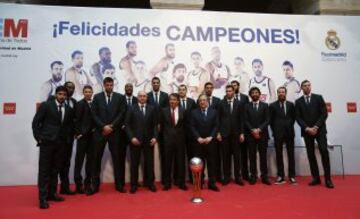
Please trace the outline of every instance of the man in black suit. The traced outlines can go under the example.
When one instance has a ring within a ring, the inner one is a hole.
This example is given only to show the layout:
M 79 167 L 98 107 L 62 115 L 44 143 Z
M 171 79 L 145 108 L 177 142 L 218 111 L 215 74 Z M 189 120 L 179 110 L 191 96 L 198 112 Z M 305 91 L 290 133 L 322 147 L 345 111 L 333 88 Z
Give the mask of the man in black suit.
M 128 107 L 134 105 L 138 104 L 137 97 L 133 96 L 133 85 L 131 83 L 127 83 L 125 86 L 125 94 L 126 102 Z
M 188 168 L 188 174 L 189 180 L 192 184 L 192 174 L 190 168 L 189 163 L 193 155 L 192 145 L 194 144 L 194 139 L 192 135 L 190 127 L 190 123 L 191 113 L 197 106 L 196 102 L 191 98 L 187 97 L 187 89 L 186 85 L 182 84 L 179 87 L 178 92 L 180 99 L 180 106 L 185 112 L 185 116 L 186 142 L 186 153 L 187 159 L 186 163 Z
M 70 185 L 69 174 L 70 170 L 72 153 L 73 149 L 73 145 L 75 133 L 75 127 L 71 127 L 72 132 L 70 133 L 70 137 L 72 140 L 66 147 L 64 153 L 63 165 L 60 171 L 60 177 L 61 185 L 60 194 L 74 195 L 75 193 L 76 192 L 70 190 Z M 64 83 L 64 85 L 67 89 L 68 93 L 65 103 L 68 106 L 73 110 L 77 102 L 72 96 L 73 96 L 75 89 L 75 85 L 72 81 L 68 81 Z
M 329 153 L 328 150 L 327 137 L 326 120 L 328 115 L 325 102 L 322 96 L 317 94 L 311 93 L 311 84 L 309 80 L 305 80 L 301 83 L 301 87 L 303 92 L 303 96 L 296 100 L 295 105 L 296 115 L 296 119 L 301 128 L 301 133 L 304 138 L 307 151 L 308 158 L 310 166 L 311 174 L 313 178 L 309 185 L 312 186 L 321 184 L 317 162 L 315 154 L 315 147 L 314 142 L 317 141 L 321 157 L 323 168 L 324 168 L 325 184 L 327 188 L 334 188 L 331 178 Z
M 130 152 L 131 156 L 130 173 L 131 177 L 130 182 L 131 186 L 130 193 L 132 194 L 136 193 L 138 184 L 138 171 L 140 162 L 141 152 L 143 152 L 144 162 L 144 175 L 146 175 L 146 178 L 144 178 L 144 184 L 150 191 L 155 192 L 157 190 L 154 184 L 154 147 L 157 142 L 157 138 L 158 134 L 157 131 L 158 127 L 157 114 L 158 112 L 156 107 L 149 104 L 147 104 L 147 94 L 143 91 L 138 92 L 138 104 L 133 106 L 129 108 L 126 114 L 125 123 L 125 130 L 130 141 Z
M 75 159 L 74 175 L 74 179 L 76 186 L 76 192 L 80 194 L 84 193 L 89 194 L 91 193 L 91 171 L 93 159 L 93 140 L 94 124 L 91 113 L 91 109 L 93 90 L 90 85 L 84 85 L 83 92 L 84 98 L 75 105 L 75 134 L 77 141 L 77 145 Z M 82 177 L 81 172 L 85 157 L 86 157 L 85 170 L 85 179 L 84 182 Z
M 67 89 L 63 86 L 58 86 L 56 90 L 55 98 L 42 103 L 35 115 L 32 123 L 33 135 L 40 149 L 39 158 L 38 185 L 39 193 L 40 208 L 45 209 L 49 208 L 48 200 L 59 202 L 64 200 L 63 198 L 57 195 L 57 188 L 58 176 L 62 163 L 65 147 L 73 140 L 70 138 L 70 134 L 73 124 L 73 110 L 68 106 L 64 104 L 64 102 L 67 96 Z
M 199 96 L 199 107 L 192 111 L 191 118 L 191 128 L 192 134 L 196 142 L 193 147 L 194 156 L 200 157 L 207 166 L 208 174 L 208 189 L 215 191 L 220 191 L 216 185 L 215 167 L 216 163 L 215 162 L 217 150 L 215 140 L 218 129 L 219 124 L 217 111 L 213 108 L 209 106 L 206 95 L 203 94 Z M 202 175 L 204 179 L 204 174 L 202 174 Z M 203 178 L 202 183 L 203 185 Z
M 159 78 L 157 77 L 153 77 L 151 82 L 152 86 L 152 92 L 151 90 L 148 94 L 147 92 L 148 99 L 147 97 L 147 103 L 150 105 L 155 106 L 157 112 L 160 112 L 162 108 L 164 108 L 168 106 L 169 102 L 168 98 L 168 94 L 160 90 L 161 83 Z M 159 134 L 158 139 L 158 145 L 160 158 L 161 172 L 161 182 L 164 186 L 164 181 L 165 163 L 164 156 L 163 137 L 163 132 L 161 131 L 157 134 Z M 159 117 L 158 116 L 157 121 L 159 121 Z M 145 172 L 145 178 L 147 177 Z
M 240 142 L 240 146 L 241 166 L 241 171 L 242 177 L 243 179 L 248 181 L 249 180 L 248 161 L 248 146 L 247 139 L 245 139 L 241 144 Z M 249 103 L 249 97 L 246 95 L 242 93 L 240 93 L 240 84 L 238 81 L 234 80 L 235 81 L 231 81 L 231 85 L 234 87 L 235 93 L 235 99 L 236 99 L 244 106 Z
M 258 150 L 260 157 L 260 166 L 262 182 L 267 185 L 271 185 L 271 184 L 268 178 L 267 161 L 268 134 L 268 126 L 270 122 L 270 117 L 268 104 L 260 101 L 259 99 L 261 94 L 260 89 L 256 87 L 252 87 L 249 91 L 249 96 L 251 97 L 252 101 L 245 106 L 245 126 L 246 136 L 248 139 L 249 152 L 250 166 L 250 171 L 251 175 L 249 181 L 251 185 L 255 185 L 257 178 L 257 165 L 256 156 Z
M 95 193 L 99 191 L 100 182 L 101 162 L 106 143 L 108 143 L 111 154 L 113 165 L 116 190 L 122 193 L 127 192 L 124 188 L 125 180 L 125 156 L 121 156 L 121 151 L 123 151 L 123 145 L 120 141 L 125 139 L 120 139 L 120 130 L 123 125 L 125 115 L 127 107 L 125 97 L 122 95 L 113 91 L 114 82 L 112 78 L 108 77 L 103 80 L 104 92 L 99 93 L 94 96 L 92 106 L 92 115 L 96 128 L 94 135 L 94 165 L 92 177 L 93 191 Z
M 295 169 L 294 146 L 294 141 L 295 133 L 294 129 L 295 117 L 295 108 L 293 103 L 286 100 L 287 89 L 284 87 L 278 87 L 277 92 L 278 100 L 269 105 L 270 115 L 270 124 L 274 138 L 275 148 L 276 152 L 277 174 L 277 179 L 275 184 L 281 184 L 285 183 L 284 165 L 283 160 L 283 145 L 285 142 L 287 151 L 288 159 L 288 172 L 289 182 L 292 184 L 296 184 L 295 175 Z
M 241 165 L 240 156 L 240 142 L 244 142 L 243 119 L 243 113 L 244 107 L 239 101 L 235 99 L 234 94 L 234 87 L 231 85 L 227 85 L 225 98 L 221 101 L 218 107 L 219 125 L 219 130 L 217 136 L 217 140 L 221 142 L 221 146 L 223 157 L 223 175 L 224 173 L 223 185 L 229 184 L 231 179 L 231 172 L 232 157 L 234 162 L 234 175 L 235 183 L 239 185 L 244 185 L 241 179 L 240 169 Z
M 160 115 L 160 130 L 162 130 L 164 135 L 165 166 L 164 180 L 164 185 L 163 190 L 167 191 L 171 188 L 172 174 L 172 170 L 176 171 L 176 176 L 174 179 L 174 184 L 178 186 L 182 190 L 187 190 L 185 183 L 185 160 L 186 128 L 186 117 L 185 110 L 179 106 L 179 101 L 180 99 L 178 94 L 174 93 L 169 95 L 169 107 L 163 108 Z
M 208 104 L 209 102 L 209 107 L 213 108 L 217 110 L 220 103 L 221 99 L 212 95 L 213 94 L 214 86 L 212 82 L 206 82 L 204 86 L 204 90 L 207 98 Z M 221 169 L 222 157 L 222 152 L 220 142 L 216 141 L 215 143 L 216 147 L 215 161 L 215 169 L 216 179 L 217 181 L 222 183 L 223 181 L 223 174 Z

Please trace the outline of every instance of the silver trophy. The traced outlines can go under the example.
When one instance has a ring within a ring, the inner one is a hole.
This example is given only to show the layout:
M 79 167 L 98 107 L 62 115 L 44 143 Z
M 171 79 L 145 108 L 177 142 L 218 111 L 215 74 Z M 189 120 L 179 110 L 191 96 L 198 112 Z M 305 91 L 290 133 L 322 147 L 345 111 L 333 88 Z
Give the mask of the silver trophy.
M 201 179 L 202 171 L 204 167 L 203 165 L 203 161 L 199 158 L 197 157 L 195 157 L 190 160 L 190 168 L 192 172 L 193 180 L 193 196 L 191 200 L 191 202 L 196 203 L 202 203 L 204 200 L 201 195 Z

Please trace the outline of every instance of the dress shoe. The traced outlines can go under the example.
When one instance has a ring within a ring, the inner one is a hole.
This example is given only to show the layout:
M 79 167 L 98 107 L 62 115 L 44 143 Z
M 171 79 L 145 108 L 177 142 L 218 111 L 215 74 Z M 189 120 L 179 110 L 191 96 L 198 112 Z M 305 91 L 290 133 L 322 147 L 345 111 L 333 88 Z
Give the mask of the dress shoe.
M 116 190 L 121 193 L 126 193 L 126 189 L 122 186 L 118 186 L 117 185 Z
M 266 185 L 271 185 L 271 183 L 269 179 L 267 178 L 269 177 L 263 177 L 262 179 L 262 183 Z
M 230 183 L 230 179 L 225 179 L 222 181 L 222 185 L 224 185 L 224 186 L 229 184 Z
M 286 183 L 284 179 L 284 177 L 278 176 L 278 177 L 275 182 L 274 184 L 276 185 L 280 185 Z
M 61 187 L 60 192 L 60 194 L 71 195 L 75 195 L 76 193 L 77 192 L 71 191 L 69 187 Z
M 218 187 L 214 184 L 209 184 L 208 187 L 208 189 L 213 191 L 218 192 L 220 191 Z
M 156 192 L 157 190 L 155 186 L 156 185 L 152 185 L 148 186 L 148 189 L 152 192 Z
M 82 185 L 81 184 L 77 184 L 79 185 L 76 185 L 76 193 L 79 194 L 84 194 L 84 190 Z
M 49 207 L 49 205 L 47 201 L 45 200 L 40 200 L 39 204 L 39 208 L 42 209 L 48 209 Z
M 235 182 L 237 185 L 244 186 L 244 185 L 243 181 L 239 178 L 234 180 L 236 181 Z
M 164 191 L 167 191 L 171 189 L 171 185 L 167 184 L 165 185 L 164 186 L 162 190 Z
M 326 187 L 330 189 L 333 189 L 334 187 L 334 185 L 331 180 L 326 180 L 325 183 Z
M 255 177 L 250 177 L 249 180 L 249 184 L 251 185 L 255 185 L 257 180 L 256 179 Z
M 56 194 L 54 194 L 50 196 L 46 199 L 50 201 L 60 202 L 64 201 L 64 198 Z
M 295 178 L 294 177 L 290 177 L 289 180 L 290 184 L 295 185 L 297 184 L 297 182 Z
M 91 186 L 85 186 L 85 194 L 89 196 L 90 195 L 91 195 L 95 194 Z
M 135 194 L 137 191 L 137 186 L 131 186 L 130 191 L 131 194 Z
M 313 178 L 311 182 L 310 181 L 309 186 L 321 185 L 319 184 L 321 184 L 321 180 L 318 178 Z
M 188 187 L 184 184 L 182 184 L 178 186 L 179 189 L 185 191 L 189 190 L 188 189 Z

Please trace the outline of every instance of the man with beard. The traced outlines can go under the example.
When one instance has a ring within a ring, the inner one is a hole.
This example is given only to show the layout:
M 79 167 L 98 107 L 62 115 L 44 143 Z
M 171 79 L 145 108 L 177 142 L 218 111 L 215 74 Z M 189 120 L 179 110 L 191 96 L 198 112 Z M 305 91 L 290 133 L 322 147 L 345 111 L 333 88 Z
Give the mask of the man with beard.
M 107 47 L 103 47 L 99 49 L 99 55 L 100 61 L 95 63 L 91 66 L 90 73 L 96 80 L 96 84 L 102 86 L 103 80 L 105 78 L 102 73 L 104 72 L 104 68 L 109 65 L 111 65 L 111 52 L 109 48 Z M 98 93 L 95 90 L 94 88 L 94 93 Z
M 208 72 L 202 67 L 201 66 L 202 58 L 200 53 L 196 51 L 191 53 L 191 60 L 193 64 L 194 68 L 188 73 L 187 78 L 189 92 L 189 96 L 193 98 L 197 98 L 203 91 L 205 83 L 209 81 L 210 81 L 210 76 Z
M 300 84 L 298 80 L 294 77 L 294 69 L 293 64 L 289 61 L 284 61 L 282 65 L 282 68 L 286 81 L 283 86 L 287 89 L 287 99 L 292 102 L 293 102 L 299 97 L 301 90 Z
M 241 57 L 235 57 L 234 60 L 234 68 L 232 72 L 231 71 L 231 76 L 229 80 L 230 81 L 237 81 L 240 83 L 239 88 L 241 93 L 247 93 L 249 80 L 250 80 L 249 74 L 243 69 L 245 68 L 244 59 Z
M 258 59 L 254 59 L 252 62 L 252 68 L 255 75 L 254 77 L 250 79 L 249 86 L 249 88 L 255 87 L 259 88 L 259 89 L 261 93 L 260 100 L 269 104 L 270 103 L 274 102 L 276 100 L 275 85 L 272 79 L 264 75 L 263 74 L 263 64 L 262 60 Z
M 39 100 L 42 102 L 47 100 L 51 95 L 55 95 L 55 91 L 57 87 L 61 85 L 61 83 L 63 75 L 63 63 L 60 61 L 55 61 L 50 64 L 50 67 L 52 76 L 53 77 L 42 84 L 40 91 L 40 96 Z
M 65 75 L 65 81 L 70 81 L 74 83 L 75 87 L 74 98 L 78 100 L 82 98 L 83 97 L 83 93 L 82 93 L 84 85 L 92 85 L 91 77 L 86 72 L 83 68 L 83 52 L 77 50 L 72 53 L 71 58 L 72 58 L 73 66 L 66 70 Z
M 222 93 L 231 75 L 230 70 L 228 66 L 221 62 L 221 53 L 220 48 L 216 46 L 211 49 L 211 54 L 212 60 L 208 63 L 206 64 L 205 69 L 209 72 L 211 80 L 211 81 L 214 85 L 215 91 L 214 91 L 216 96 L 218 96 L 218 94 Z
M 185 78 L 187 73 L 186 72 L 186 66 L 184 64 L 180 63 L 176 65 L 175 66 L 173 70 L 173 77 L 172 81 L 173 81 L 170 85 L 171 89 L 171 93 L 174 93 L 178 91 L 180 85 L 184 83 L 185 82 Z
M 175 53 L 175 48 L 174 44 L 170 43 L 167 43 L 165 47 L 165 57 L 161 58 L 159 62 L 150 70 L 150 74 L 153 78 L 154 76 L 159 77 L 162 82 L 163 86 L 162 86 L 161 90 L 168 93 L 171 91 L 171 87 L 169 86 L 172 82 L 173 72 Z
M 120 70 L 122 70 L 125 80 L 126 83 L 130 83 L 135 84 L 137 83 L 137 79 L 134 72 L 136 67 L 135 68 L 136 63 L 134 60 L 134 58 L 137 54 L 137 46 L 135 42 L 136 41 L 129 41 L 126 43 L 127 55 L 120 60 L 119 66 Z

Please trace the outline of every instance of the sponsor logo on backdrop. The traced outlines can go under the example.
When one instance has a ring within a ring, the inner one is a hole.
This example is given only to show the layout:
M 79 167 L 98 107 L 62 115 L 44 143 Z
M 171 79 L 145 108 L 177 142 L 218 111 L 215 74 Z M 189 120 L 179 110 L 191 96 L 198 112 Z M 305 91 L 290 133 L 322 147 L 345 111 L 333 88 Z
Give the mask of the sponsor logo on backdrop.
M 16 114 L 16 103 L 4 103 L 3 106 L 3 114 L 6 115 L 12 115 Z
M 357 111 L 357 106 L 356 102 L 348 102 L 347 105 L 347 112 L 350 113 L 356 113 Z
M 330 30 L 327 32 L 327 36 L 325 38 L 325 45 L 328 50 L 326 51 L 322 51 L 321 53 L 322 61 L 346 61 L 347 57 L 347 53 L 342 51 L 339 51 L 341 44 L 341 40 L 338 34 L 335 30 Z
M 332 104 L 329 102 L 327 102 L 326 105 L 327 111 L 328 113 L 332 113 Z

